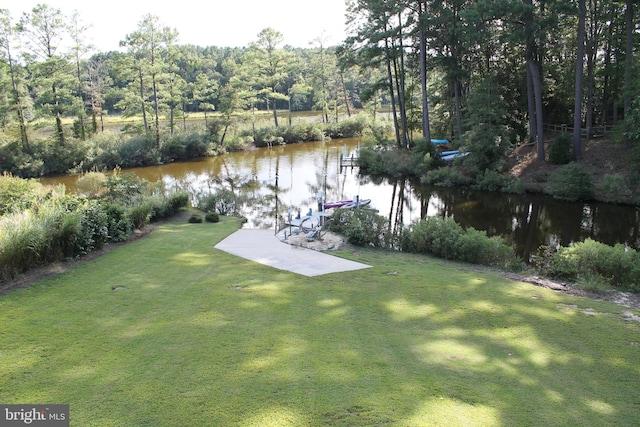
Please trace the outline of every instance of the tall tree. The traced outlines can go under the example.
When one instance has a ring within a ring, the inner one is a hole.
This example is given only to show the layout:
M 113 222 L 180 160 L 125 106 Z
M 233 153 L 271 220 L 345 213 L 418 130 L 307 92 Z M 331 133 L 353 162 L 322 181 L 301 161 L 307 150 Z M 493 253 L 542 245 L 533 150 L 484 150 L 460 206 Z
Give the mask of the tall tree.
M 626 0 L 625 16 L 626 20 L 625 68 L 624 87 L 624 109 L 625 115 L 629 113 L 632 103 L 631 87 L 632 85 L 632 76 L 634 37 L 636 26 L 636 22 L 634 19 L 634 0 Z
M 63 51 L 63 40 L 68 31 L 66 18 L 59 9 L 53 8 L 45 4 L 39 4 L 29 13 L 24 13 L 19 24 L 20 33 L 25 37 L 28 50 L 25 54 L 32 69 L 33 85 L 37 87 L 39 102 L 45 106 L 45 110 L 55 117 L 55 134 L 58 142 L 63 146 L 66 140 L 62 123 L 62 119 L 65 108 L 73 97 L 73 76 L 68 59 L 68 52 Z
M 98 56 L 91 59 L 87 62 L 87 78 L 84 91 L 87 95 L 87 105 L 90 111 L 92 120 L 92 130 L 95 134 L 98 130 L 98 117 L 100 120 L 100 130 L 104 132 L 104 110 L 105 92 L 111 83 L 111 79 L 107 72 L 105 61 L 102 57 Z
M 277 103 L 278 100 L 287 100 L 286 89 L 283 85 L 289 73 L 293 58 L 291 52 L 279 47 L 283 40 L 283 35 L 272 28 L 265 28 L 258 35 L 258 40 L 250 45 L 250 47 L 244 56 L 242 62 L 244 67 L 249 67 L 252 71 L 247 74 L 253 79 L 258 93 L 264 100 L 268 109 L 272 109 L 274 124 L 278 128 Z
M 87 99 L 84 91 L 86 79 L 86 69 L 83 63 L 83 57 L 94 47 L 86 42 L 86 34 L 89 27 L 82 24 L 79 13 L 76 10 L 71 16 L 69 31 L 73 44 L 72 48 L 74 63 L 75 61 L 77 83 L 76 96 L 78 103 L 76 108 L 78 119 L 78 137 L 83 140 L 86 139 L 86 126 L 85 126 Z
M 142 110 L 146 112 L 145 99 L 145 84 L 149 84 L 151 92 L 151 101 L 153 108 L 154 132 L 156 147 L 160 148 L 160 102 L 159 93 L 160 77 L 166 70 L 167 64 L 163 56 L 167 49 L 177 38 L 177 31 L 166 26 L 162 26 L 157 16 L 146 14 L 139 23 L 137 31 L 128 34 L 120 44 L 128 49 L 135 61 L 140 87 L 140 94 L 142 105 Z M 148 77 L 148 83 L 144 80 Z
M 8 10 L 4 9 L 0 9 L 0 60 L 5 63 L 10 77 L 11 85 L 12 104 L 17 116 L 21 143 L 23 148 L 27 153 L 31 152 L 25 114 L 27 107 L 27 99 L 26 88 L 23 81 L 23 70 L 16 61 L 13 55 L 13 44 L 15 40 L 16 29 L 12 21 Z
M 574 116 L 573 145 L 573 159 L 578 161 L 581 157 L 581 145 L 582 111 L 583 86 L 584 66 L 585 38 L 586 4 L 586 0 L 578 0 L 578 24 L 575 75 L 575 93 Z
M 541 162 L 545 162 L 544 131 L 542 80 L 542 60 L 537 28 L 539 27 L 535 20 L 535 12 L 532 0 L 522 0 L 525 5 L 523 13 L 523 18 L 525 49 L 525 58 L 527 77 L 527 86 L 529 114 L 529 128 L 530 134 L 536 142 L 537 150 L 537 161 Z

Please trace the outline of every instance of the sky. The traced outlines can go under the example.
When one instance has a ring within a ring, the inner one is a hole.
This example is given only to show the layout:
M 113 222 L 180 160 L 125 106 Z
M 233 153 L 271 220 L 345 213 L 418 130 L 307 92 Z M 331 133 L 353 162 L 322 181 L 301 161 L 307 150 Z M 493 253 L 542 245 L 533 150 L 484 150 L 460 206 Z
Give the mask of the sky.
M 191 0 L 185 3 L 179 0 L 152 1 L 136 0 L 110 0 L 95 2 L 84 0 L 0 0 L 0 8 L 9 10 L 14 22 L 18 21 L 24 12 L 29 12 L 38 4 L 44 3 L 61 11 L 63 15 L 69 16 L 78 11 L 83 26 L 90 26 L 86 33 L 89 42 L 100 52 L 120 50 L 119 43 L 128 34 L 136 31 L 143 16 L 149 14 L 159 17 L 161 25 L 177 29 L 179 34 L 178 44 L 192 44 L 201 46 L 236 47 L 248 46 L 250 42 L 257 41 L 257 35 L 262 29 L 270 27 L 283 34 L 284 38 L 283 44 L 298 47 L 311 47 L 310 42 L 322 36 L 325 46 L 338 45 L 345 37 L 345 0 Z

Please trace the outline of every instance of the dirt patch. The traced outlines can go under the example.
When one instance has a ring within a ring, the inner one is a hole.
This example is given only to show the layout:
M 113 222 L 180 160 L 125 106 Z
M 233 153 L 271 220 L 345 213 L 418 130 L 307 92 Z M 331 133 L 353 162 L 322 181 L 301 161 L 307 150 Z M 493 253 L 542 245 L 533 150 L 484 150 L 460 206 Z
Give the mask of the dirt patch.
M 625 292 L 618 292 L 614 291 L 601 294 L 584 291 L 575 287 L 570 284 L 541 277 L 532 275 L 522 275 L 506 272 L 502 274 L 508 279 L 515 281 L 523 282 L 535 285 L 541 287 L 572 295 L 602 301 L 608 301 L 624 307 L 640 310 L 640 294 L 636 294 Z
M 613 142 L 606 138 L 600 138 L 587 141 L 583 139 L 582 148 L 582 157 L 578 162 L 589 174 L 596 190 L 596 199 L 603 201 L 611 201 L 611 195 L 599 193 L 599 189 L 606 176 L 617 174 L 626 180 L 637 173 L 632 169 L 629 160 L 631 147 L 627 144 Z M 553 165 L 549 161 L 543 162 L 537 161 L 537 148 L 535 144 L 526 144 L 518 147 L 511 152 L 507 165 L 508 174 L 521 178 L 528 191 L 537 192 L 543 192 L 550 175 L 564 166 L 562 165 Z M 636 188 L 622 194 L 616 195 L 617 202 L 631 203 L 640 196 L 640 189 Z M 545 149 L 548 155 L 550 144 L 546 144 Z
M 344 237 L 329 231 L 322 231 L 320 236 L 310 241 L 307 237 L 305 233 L 294 234 L 288 237 L 284 242 L 289 244 L 319 251 L 331 251 L 340 249 L 345 243 Z

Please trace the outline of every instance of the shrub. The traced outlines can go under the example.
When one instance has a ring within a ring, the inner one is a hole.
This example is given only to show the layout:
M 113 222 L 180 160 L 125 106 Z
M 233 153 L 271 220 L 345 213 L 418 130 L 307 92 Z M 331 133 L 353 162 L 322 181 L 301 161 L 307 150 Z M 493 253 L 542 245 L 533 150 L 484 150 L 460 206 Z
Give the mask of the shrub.
M 570 201 L 587 200 L 593 198 L 594 191 L 592 182 L 589 174 L 582 166 L 573 162 L 553 173 L 550 177 L 548 185 L 548 190 L 551 195 L 556 198 Z
M 82 231 L 75 243 L 74 253 L 77 255 L 84 255 L 93 250 L 101 248 L 109 241 L 110 235 L 110 226 L 112 223 L 111 219 L 107 213 L 107 211 L 101 203 L 96 201 L 88 201 L 85 204 L 79 207 L 78 211 L 81 216 L 80 222 Z M 112 228 L 111 232 L 114 232 Z
M 393 241 L 391 236 L 386 218 L 379 215 L 375 211 L 368 209 L 336 209 L 328 226 L 330 230 L 345 235 L 347 241 L 352 244 L 360 246 L 368 246 L 381 248 L 393 246 Z
M 515 264 L 515 257 L 512 248 L 499 237 L 488 237 L 484 231 L 480 231 L 472 228 L 464 229 L 451 218 L 428 217 L 403 230 L 400 241 L 400 249 L 406 252 L 426 253 L 446 259 L 457 260 L 478 264 L 506 267 L 510 267 Z
M 497 236 L 488 237 L 485 231 L 476 230 L 472 228 L 468 228 L 460 238 L 459 245 L 459 259 L 463 261 L 476 264 L 505 267 L 510 266 L 513 262 L 515 257 L 513 249 L 505 243 L 503 239 Z
M 599 189 L 601 194 L 600 200 L 612 202 L 621 200 L 626 197 L 630 196 L 631 192 L 627 184 L 627 180 L 619 174 L 614 174 L 612 175 L 608 174 L 604 176 L 601 188 Z
M 464 234 L 464 229 L 452 219 L 435 217 L 429 217 L 414 224 L 403 232 L 401 240 L 401 249 L 406 252 L 425 253 L 429 253 L 441 258 L 450 259 L 459 259 L 459 244 L 461 236 Z
M 148 181 L 138 177 L 132 173 L 121 174 L 120 169 L 116 168 L 111 174 L 107 176 L 103 198 L 110 201 L 125 205 L 131 204 L 150 194 L 153 189 L 153 185 Z
M 362 136 L 365 130 L 368 126 L 368 120 L 365 115 L 358 115 L 350 118 L 326 125 L 325 132 L 328 137 L 333 139 L 338 138 L 350 138 Z
M 116 242 L 127 240 L 131 233 L 134 222 L 136 219 L 123 205 L 116 203 L 104 201 L 99 204 L 106 217 L 106 224 L 108 232 L 108 237 L 109 241 Z
M 467 186 L 471 184 L 472 180 L 457 168 L 451 167 L 440 167 L 440 168 L 428 171 L 421 179 L 421 183 L 444 187 Z
M 215 212 L 207 212 L 205 216 L 205 221 L 213 223 L 216 223 L 220 221 L 219 215 Z
M 568 134 L 565 132 L 558 134 L 551 144 L 549 151 L 549 159 L 552 164 L 563 165 L 570 163 L 572 159 L 571 151 L 572 147 L 571 141 Z
M 549 276 L 572 281 L 602 282 L 602 280 L 614 287 L 635 292 L 640 291 L 640 254 L 636 251 L 619 244 L 612 246 L 597 242 L 590 238 L 582 242 L 575 243 L 568 247 L 562 247 L 554 252 L 547 251 L 544 264 L 542 264 L 543 270 Z
M 221 215 L 233 215 L 237 214 L 239 208 L 236 202 L 236 198 L 233 192 L 227 189 L 218 189 L 215 193 L 203 196 L 198 201 L 197 207 L 205 212 L 216 212 Z
M 202 223 L 203 221 L 202 215 L 196 214 L 195 213 L 191 215 L 188 220 L 189 223 Z
M 157 195 L 146 199 L 151 203 L 150 220 L 152 222 L 171 217 L 175 215 L 183 208 L 189 205 L 190 196 L 188 192 L 184 191 L 180 191 L 178 192 L 172 193 L 167 197 Z
M 500 190 L 504 186 L 507 181 L 505 176 L 494 170 L 489 169 L 485 169 L 484 171 L 477 175 L 475 183 L 472 186 L 472 188 L 480 190 L 489 191 L 496 191 Z
M 40 197 L 46 193 L 46 189 L 38 181 L 30 179 L 21 179 L 5 173 L 4 175 L 0 176 L 0 216 L 13 211 L 21 211 L 29 208 L 35 205 Z
M 98 197 L 104 190 L 107 178 L 105 174 L 100 172 L 88 172 L 77 179 L 76 185 L 78 192 L 87 196 L 87 197 L 94 198 Z
M 142 229 L 150 220 L 153 205 L 150 199 L 147 199 L 142 202 L 136 205 L 132 206 L 128 209 L 127 214 L 130 217 L 131 223 L 134 229 Z
M 194 131 L 187 133 L 180 133 L 174 135 L 163 142 L 160 152 L 164 162 L 170 162 L 176 160 L 183 160 L 204 157 L 213 154 L 212 145 L 210 141 L 210 134 L 205 130 L 201 131 Z

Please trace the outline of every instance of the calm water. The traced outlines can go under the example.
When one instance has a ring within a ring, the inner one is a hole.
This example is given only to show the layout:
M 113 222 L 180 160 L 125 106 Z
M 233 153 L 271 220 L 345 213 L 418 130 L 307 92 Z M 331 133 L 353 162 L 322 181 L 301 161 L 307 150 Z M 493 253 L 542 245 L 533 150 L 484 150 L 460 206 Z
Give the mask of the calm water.
M 535 195 L 515 195 L 429 187 L 407 181 L 392 182 L 359 176 L 357 168 L 339 168 L 340 154 L 348 155 L 357 154 L 359 139 L 346 139 L 333 141 L 279 146 L 195 161 L 127 170 L 152 182 L 163 181 L 167 189 L 185 189 L 196 196 L 210 193 L 221 187 L 231 189 L 246 202 L 243 213 L 248 219 L 246 228 L 265 228 L 277 230 L 290 209 L 295 214 L 317 209 L 318 191 L 324 191 L 326 201 L 350 199 L 356 196 L 372 199 L 371 207 L 389 219 L 391 225 L 408 224 L 425 216 L 453 217 L 460 224 L 487 231 L 489 235 L 501 235 L 515 245 L 517 254 L 526 258 L 541 245 L 566 245 L 589 237 L 607 244 L 623 243 L 636 249 L 640 248 L 640 209 L 597 203 L 570 203 Z M 47 184 L 65 183 L 69 191 L 75 191 L 75 176 L 42 179 Z

